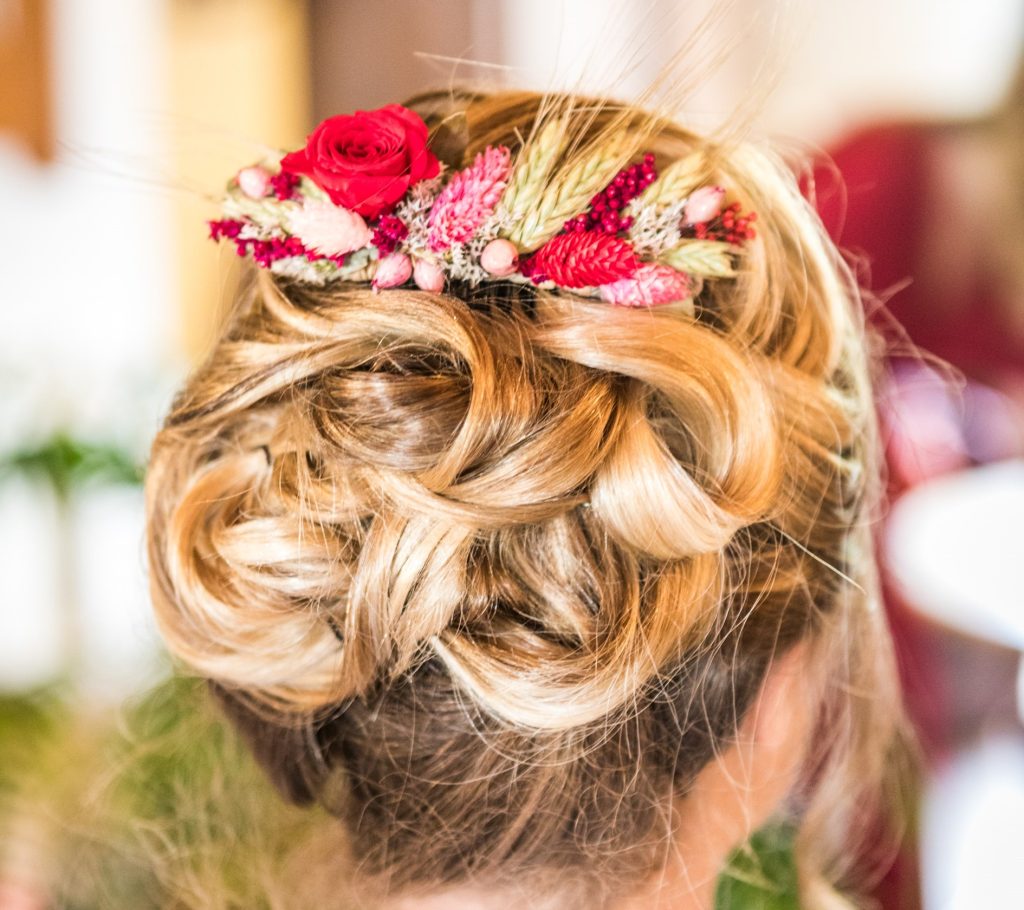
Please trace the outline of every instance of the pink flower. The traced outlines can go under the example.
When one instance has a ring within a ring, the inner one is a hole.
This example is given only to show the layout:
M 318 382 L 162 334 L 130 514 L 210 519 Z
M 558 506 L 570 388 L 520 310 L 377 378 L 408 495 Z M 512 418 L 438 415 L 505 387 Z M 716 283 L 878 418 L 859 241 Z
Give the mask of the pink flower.
M 438 264 L 426 259 L 421 259 L 416 261 L 413 271 L 413 278 L 416 285 L 422 290 L 437 293 L 441 292 L 444 286 L 445 276 L 444 272 Z
M 398 286 L 406 282 L 412 274 L 412 264 L 408 256 L 403 253 L 395 252 L 379 260 L 372 284 L 375 289 L 389 288 Z
M 693 285 L 688 275 L 667 266 L 655 264 L 644 264 L 632 276 L 600 286 L 601 297 L 607 302 L 618 305 L 632 307 L 649 306 L 689 300 L 693 292 Z
M 258 199 L 266 196 L 271 184 L 271 175 L 265 168 L 258 166 L 251 166 L 242 169 L 238 174 L 236 179 L 240 189 L 249 198 Z
M 338 256 L 363 248 L 371 242 L 373 234 L 359 214 L 327 202 L 306 199 L 301 208 L 289 216 L 288 225 L 289 232 L 298 237 L 305 247 L 326 256 Z
M 429 242 L 432 250 L 439 253 L 453 245 L 468 241 L 474 233 L 492 214 L 506 186 L 510 168 L 510 151 L 504 147 L 488 147 L 477 155 L 472 165 L 454 175 L 437 197 L 429 215 Z
M 720 186 L 699 188 L 690 195 L 684 210 L 684 220 L 686 224 L 695 224 L 709 221 L 717 216 L 720 212 L 726 189 Z

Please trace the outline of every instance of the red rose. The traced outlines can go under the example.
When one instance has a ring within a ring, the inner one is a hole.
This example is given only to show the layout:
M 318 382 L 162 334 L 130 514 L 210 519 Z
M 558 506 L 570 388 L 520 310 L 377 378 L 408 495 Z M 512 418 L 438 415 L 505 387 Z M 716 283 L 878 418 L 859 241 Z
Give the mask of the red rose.
M 324 120 L 307 139 L 306 147 L 285 156 L 281 164 L 284 171 L 309 177 L 337 204 L 372 220 L 391 210 L 414 183 L 438 175 L 440 162 L 427 148 L 428 129 L 423 120 L 410 110 L 395 103 L 373 111 L 358 111 L 351 115 L 339 115 Z

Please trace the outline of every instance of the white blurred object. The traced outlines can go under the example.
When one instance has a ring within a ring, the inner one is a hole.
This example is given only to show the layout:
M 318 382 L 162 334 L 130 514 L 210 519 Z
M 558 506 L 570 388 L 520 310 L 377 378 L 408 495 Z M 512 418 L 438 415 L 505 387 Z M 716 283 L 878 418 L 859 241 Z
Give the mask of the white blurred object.
M 923 483 L 896 501 L 887 526 L 886 547 L 888 566 L 907 603 L 924 616 L 958 632 L 1024 653 L 1024 534 L 1020 528 L 1024 508 L 1024 460 L 1014 460 L 962 471 Z M 1024 880 L 1018 872 L 1024 856 L 1024 734 L 1018 731 L 988 737 L 975 747 L 961 752 L 931 778 L 925 794 L 922 819 L 921 851 L 924 910 L 973 910 L 1024 907 Z M 1017 701 L 1024 720 L 1024 662 L 1022 666 Z
M 1024 907 L 1024 878 L 1019 873 L 1024 854 L 1024 737 L 1017 735 L 991 736 L 974 749 L 957 756 L 948 766 L 934 776 L 925 793 L 922 816 L 921 852 L 924 910 L 999 910 Z
M 114 701 L 154 680 L 160 668 L 160 649 L 148 599 L 143 552 L 144 526 L 142 491 L 135 487 L 93 485 L 73 493 L 65 512 L 60 509 L 48 485 L 12 477 L 0 484 L 0 691 L 24 690 L 50 683 L 63 674 L 73 673 L 76 690 L 93 699 Z
M 963 471 L 924 483 L 902 496 L 893 507 L 886 534 L 886 552 L 890 570 L 911 605 L 932 620 L 959 631 L 1024 653 L 1024 460 L 1013 460 Z
M 160 173 L 167 161 L 166 4 L 131 0 L 55 0 L 51 5 L 52 69 L 57 160 L 43 166 L 32 160 L 6 134 L 0 133 L 0 187 L 6 217 L 0 221 L 0 242 L 5 252 L 4 332 L 0 333 L 0 456 L 42 443 L 60 430 L 79 440 L 116 446 L 131 457 L 141 459 L 171 392 L 169 376 L 178 372 L 174 309 L 176 289 L 169 193 L 181 188 Z M 149 672 L 155 652 L 141 562 L 142 513 L 139 489 L 89 485 L 73 492 L 63 511 L 48 487 L 16 477 L 0 478 L 0 689 L 21 689 L 50 682 L 60 673 L 71 673 L 87 694 L 101 698 L 129 688 Z
M 866 0 L 855 4 L 797 0 L 769 3 L 759 0 L 692 0 L 683 4 L 675 0 L 565 0 L 558 4 L 545 0 L 481 0 L 482 18 L 474 27 L 491 29 L 500 18 L 501 63 L 511 66 L 510 82 L 537 88 L 573 88 L 631 99 L 649 87 L 684 44 L 706 24 L 707 29 L 676 75 L 685 80 L 695 75 L 695 90 L 685 106 L 690 120 L 702 128 L 714 128 L 740 109 L 771 131 L 824 143 L 863 123 L 887 119 L 976 117 L 1000 101 L 1020 58 L 1024 27 L 1024 5 L 1018 0 Z
M 57 553 L 54 541 L 57 535 L 58 510 L 54 494 L 48 486 L 20 478 L 9 478 L 0 483 L 0 691 L 32 688 L 50 681 L 60 672 L 63 660 L 62 618 L 59 607 Z
M 33 161 L 5 134 L 0 131 L 0 188 L 6 217 L 0 220 L 0 238 L 5 260 L 4 332 L 0 334 L 0 360 L 5 371 L 38 372 L 47 386 L 74 399 L 79 409 L 130 373 L 156 372 L 176 356 L 173 315 L 175 280 L 168 181 L 159 174 L 167 143 L 157 126 L 165 113 L 162 4 L 129 0 L 54 0 L 51 11 L 53 88 L 57 160 L 43 166 Z M 6 396 L 23 394 L 19 386 L 3 390 Z
M 827 142 L 857 125 L 889 119 L 970 118 L 984 113 L 1000 102 L 1021 58 L 1024 35 L 1024 5 L 1018 0 L 866 0 L 853 4 L 790 0 L 782 5 L 797 22 L 802 19 L 805 35 L 786 62 L 779 89 L 765 110 L 765 120 L 775 130 Z M 750 7 L 752 0 L 746 0 L 739 8 Z
M 155 625 L 149 605 L 144 556 L 144 515 L 142 490 L 127 486 L 109 486 L 84 492 L 78 499 L 74 513 L 79 608 L 81 688 L 85 693 L 99 699 L 115 700 L 124 693 L 143 688 L 155 680 L 160 650 Z

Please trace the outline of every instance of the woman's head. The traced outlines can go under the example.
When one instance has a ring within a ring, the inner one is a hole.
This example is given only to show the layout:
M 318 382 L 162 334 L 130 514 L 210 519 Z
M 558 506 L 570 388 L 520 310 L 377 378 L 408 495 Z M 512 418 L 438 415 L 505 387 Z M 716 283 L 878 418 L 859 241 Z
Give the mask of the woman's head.
M 616 143 L 625 159 L 650 151 L 661 171 L 680 160 L 759 216 L 757 236 L 746 241 L 735 272 L 695 286 L 688 306 L 626 308 L 574 293 L 516 281 L 452 282 L 442 291 L 374 290 L 366 283 L 338 281 L 319 286 L 262 272 L 241 295 L 211 353 L 183 387 L 153 445 L 147 488 L 153 600 L 168 646 L 194 671 L 207 678 L 276 781 L 293 800 L 321 802 L 344 821 L 361 874 L 392 889 L 530 879 L 580 895 L 622 891 L 657 871 L 672 846 L 673 808 L 736 739 L 774 664 L 799 645 L 818 724 L 791 807 L 810 831 L 828 814 L 831 842 L 850 838 L 857 798 L 877 783 L 893 720 L 884 630 L 875 604 L 868 522 L 877 466 L 866 348 L 854 289 L 786 169 L 763 151 L 741 145 L 717 146 L 644 111 L 578 99 L 507 94 L 421 99 L 436 155 L 457 169 L 488 147 L 507 146 L 515 159 L 542 123 L 556 122 L 569 138 L 549 166 L 553 181 L 577 149 Z M 806 835 L 808 865 L 830 862 L 827 840 Z

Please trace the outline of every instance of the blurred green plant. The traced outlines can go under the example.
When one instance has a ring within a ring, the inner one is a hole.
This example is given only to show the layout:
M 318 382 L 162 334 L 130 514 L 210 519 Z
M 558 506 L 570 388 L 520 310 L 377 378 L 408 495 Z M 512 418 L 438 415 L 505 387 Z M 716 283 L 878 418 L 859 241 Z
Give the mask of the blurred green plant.
M 137 486 L 143 481 L 144 467 L 117 445 L 78 440 L 64 430 L 58 430 L 43 441 L 0 455 L 0 480 L 16 476 L 33 479 L 44 484 L 53 491 L 56 503 L 57 518 L 53 539 L 54 559 L 60 626 L 58 630 L 62 655 L 60 678 L 74 680 L 80 672 L 82 643 L 78 580 L 75 576 L 77 542 L 74 535 L 72 506 L 74 491 L 91 483 L 105 483 Z
M 69 910 L 193 908 L 197 910 L 262 910 L 304 906 L 293 902 L 294 871 L 283 868 L 326 815 L 316 810 L 302 810 L 282 802 L 232 728 L 219 715 L 202 680 L 174 676 L 126 703 L 120 712 L 110 712 L 103 727 L 96 727 L 75 800 L 63 799 L 64 813 L 77 821 L 58 832 L 59 871 L 49 884 L 57 906 Z
M 59 635 L 63 652 L 62 667 L 51 682 L 23 692 L 0 693 L 0 883 L 6 874 L 4 866 L 16 861 L 18 876 L 34 888 L 48 889 L 64 837 L 63 827 L 74 817 L 63 812 L 89 784 L 99 742 L 112 733 L 108 707 L 84 703 L 75 685 L 80 667 L 81 644 L 72 507 L 75 490 L 93 483 L 140 485 L 144 469 L 127 452 L 115 445 L 78 440 L 63 430 L 41 441 L 0 455 L 0 481 L 20 477 L 33 480 L 52 490 L 58 511 L 53 540 L 60 614 Z M 60 906 L 79 907 L 74 901 Z
M 65 431 L 58 431 L 40 443 L 10 452 L 0 457 L 0 479 L 5 474 L 19 474 L 44 480 L 49 483 L 60 498 L 66 498 L 76 486 L 94 480 L 123 484 L 138 484 L 142 482 L 144 469 L 124 450 L 114 445 L 77 440 Z
M 280 868 L 324 814 L 289 807 L 277 795 L 235 733 L 214 708 L 203 681 L 173 676 L 115 708 L 92 706 L 69 699 L 67 687 L 56 685 L 0 700 L 0 886 L 11 871 L 53 910 L 161 910 L 168 907 L 210 910 L 269 910 L 285 906 L 290 877 Z
M 295 808 L 282 801 L 233 729 L 221 718 L 202 680 L 172 677 L 115 709 L 96 715 L 69 711 L 57 692 L 38 692 L 35 704 L 2 702 L 0 708 L 7 724 L 25 736 L 16 749 L 0 755 L 35 770 L 22 783 L 20 805 L 45 823 L 45 831 L 35 825 L 36 843 L 45 848 L 45 888 L 52 907 L 62 910 L 159 910 L 171 907 L 192 910 L 302 910 L 312 906 L 302 890 L 316 874 L 330 875 L 338 823 L 320 809 Z M 785 824 L 765 827 L 734 853 L 718 882 L 715 910 L 799 910 L 791 828 Z M 329 910 L 348 910 L 359 905 L 347 899 L 343 880 L 337 881 Z M 335 876 L 343 879 L 344 862 L 339 855 Z M 323 894 L 314 881 L 311 893 Z
M 67 701 L 59 686 L 47 686 L 24 693 L 0 695 L 0 791 L 5 801 L 12 796 L 19 781 L 33 768 L 38 766 L 40 756 L 58 736 L 68 711 Z

